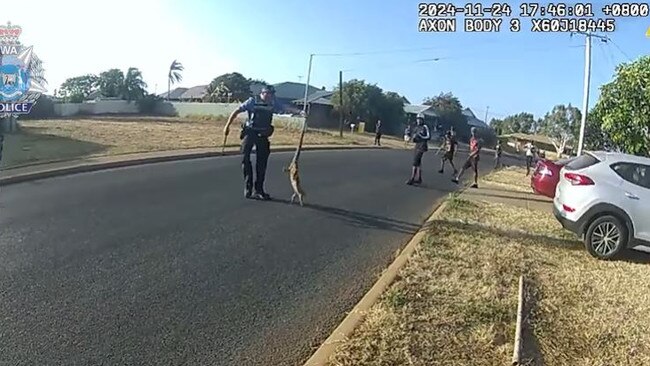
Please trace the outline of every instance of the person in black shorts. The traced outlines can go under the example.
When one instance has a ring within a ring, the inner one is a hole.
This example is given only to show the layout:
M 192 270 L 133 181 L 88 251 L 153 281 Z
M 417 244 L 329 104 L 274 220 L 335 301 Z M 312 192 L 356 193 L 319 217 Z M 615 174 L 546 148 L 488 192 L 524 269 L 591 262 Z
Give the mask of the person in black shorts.
M 476 127 L 471 127 L 471 137 L 469 142 L 470 148 L 470 154 L 467 160 L 458 175 L 451 180 L 455 183 L 458 183 L 463 174 L 467 169 L 472 168 L 474 175 L 474 184 L 470 187 L 474 188 L 478 188 L 478 163 L 479 163 L 481 147 L 480 142 L 477 136 L 477 131 Z
M 453 170 L 453 175 L 457 175 L 457 170 L 453 162 L 453 160 L 458 143 L 457 142 L 451 131 L 447 131 L 444 138 L 443 144 L 440 149 L 444 149 L 444 154 L 441 160 L 441 167 L 438 173 L 444 173 L 445 162 L 449 162 Z
M 424 120 L 424 115 L 418 114 L 416 120 L 416 124 L 413 135 L 413 142 L 415 143 L 413 164 L 411 177 L 406 183 L 407 185 L 422 184 L 421 169 L 422 159 L 423 155 L 428 149 L 428 142 L 431 138 L 430 131 Z

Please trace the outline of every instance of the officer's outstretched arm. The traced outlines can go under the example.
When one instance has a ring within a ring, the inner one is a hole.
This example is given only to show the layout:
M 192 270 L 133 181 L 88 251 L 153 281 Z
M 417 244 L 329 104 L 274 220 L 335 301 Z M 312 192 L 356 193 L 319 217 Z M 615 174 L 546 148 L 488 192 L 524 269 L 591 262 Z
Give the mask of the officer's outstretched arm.
M 241 112 L 239 108 L 235 110 L 234 110 L 229 117 L 224 128 L 224 134 L 227 135 L 229 134 L 229 130 L 231 125 L 236 118 Z

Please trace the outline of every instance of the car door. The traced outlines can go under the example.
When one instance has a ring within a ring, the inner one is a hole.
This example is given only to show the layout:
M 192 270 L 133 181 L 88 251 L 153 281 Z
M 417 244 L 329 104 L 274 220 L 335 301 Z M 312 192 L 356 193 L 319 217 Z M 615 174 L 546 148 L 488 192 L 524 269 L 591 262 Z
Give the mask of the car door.
M 647 219 L 650 217 L 650 165 L 646 165 L 628 162 L 623 162 L 612 165 L 612 169 L 618 174 L 621 179 L 621 189 L 623 209 L 629 214 L 635 229 L 635 237 L 650 243 L 650 220 Z

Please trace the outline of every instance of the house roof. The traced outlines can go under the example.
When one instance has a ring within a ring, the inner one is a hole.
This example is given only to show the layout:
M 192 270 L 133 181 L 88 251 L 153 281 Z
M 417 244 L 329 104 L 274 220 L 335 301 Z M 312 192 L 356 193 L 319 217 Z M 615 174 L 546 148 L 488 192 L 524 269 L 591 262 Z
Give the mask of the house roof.
M 313 93 L 306 98 L 308 103 L 316 104 L 329 105 L 333 105 L 331 98 L 334 92 L 324 90 L 320 90 L 314 93 Z M 304 101 L 304 98 L 305 97 L 293 100 L 292 103 L 302 105 Z
M 405 113 L 410 114 L 418 114 L 422 113 L 426 116 L 432 117 L 436 117 L 439 115 L 434 111 L 432 106 L 424 105 L 418 105 L 406 104 L 405 103 L 404 108 Z
M 103 96 L 100 91 L 101 90 L 93 90 L 86 98 L 86 100 L 93 100 L 99 98 Z
M 182 87 L 178 87 L 173 89 L 169 92 L 170 99 L 180 99 L 181 95 L 186 92 L 189 89 L 187 88 Z M 165 92 L 158 95 L 160 97 L 166 99 L 167 97 L 168 92 Z
M 488 124 L 481 120 L 477 118 L 473 112 L 470 108 L 465 108 L 462 112 L 462 113 L 467 119 L 467 124 L 474 127 L 485 128 L 490 128 Z
M 527 141 L 533 141 L 534 143 L 538 143 L 550 145 L 554 145 L 548 136 L 539 134 L 535 135 L 528 134 L 522 133 L 512 133 L 514 134 L 503 135 L 501 137 Z M 571 146 L 567 144 L 567 148 L 571 148 Z
M 276 91 L 276 97 L 286 99 L 294 100 L 304 98 L 306 84 L 302 83 L 290 82 L 284 82 L 282 83 L 274 84 Z M 308 91 L 308 95 L 311 95 L 316 92 L 320 91 L 322 90 L 313 86 L 309 86 Z
M 203 98 L 206 94 L 208 85 L 198 85 L 200 86 L 195 86 L 188 89 L 184 92 L 181 94 L 180 99 L 190 99 Z

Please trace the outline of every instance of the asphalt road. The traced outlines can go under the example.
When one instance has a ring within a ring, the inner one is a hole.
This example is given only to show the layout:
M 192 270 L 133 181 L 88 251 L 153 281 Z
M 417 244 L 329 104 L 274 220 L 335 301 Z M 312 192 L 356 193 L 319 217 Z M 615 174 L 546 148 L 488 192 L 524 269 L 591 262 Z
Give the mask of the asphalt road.
M 273 154 L 269 166 L 267 190 L 281 200 L 269 203 L 243 199 L 238 156 L 156 164 L 67 176 L 0 188 L 0 365 L 290 365 L 303 363 L 369 288 L 434 207 L 434 202 L 456 188 L 447 172 L 443 177 L 436 172 L 439 161 L 432 151 L 425 155 L 424 187 L 409 187 L 404 184 L 410 171 L 411 152 L 391 150 L 304 152 L 301 158 L 301 174 L 307 194 L 305 207 L 287 205 L 291 193 L 287 177 L 280 168 L 290 160 L 290 154 Z M 483 172 L 488 171 L 493 159 L 486 155 L 481 163 Z M 460 153 L 458 163 L 467 156 Z

